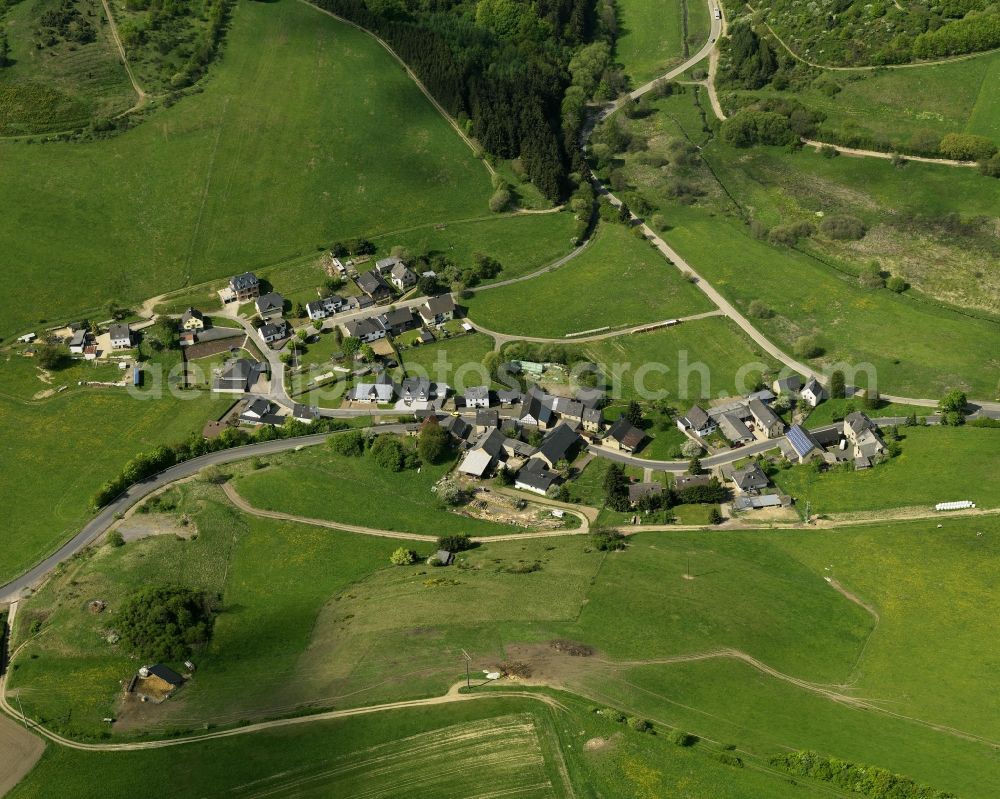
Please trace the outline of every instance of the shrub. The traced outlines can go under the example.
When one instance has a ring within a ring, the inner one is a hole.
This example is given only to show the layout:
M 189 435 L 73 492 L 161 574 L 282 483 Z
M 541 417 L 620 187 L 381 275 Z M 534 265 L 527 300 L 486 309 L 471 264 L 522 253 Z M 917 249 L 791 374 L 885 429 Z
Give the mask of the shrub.
M 505 185 L 496 190 L 491 197 L 489 201 L 489 207 L 492 212 L 499 213 L 505 211 L 511 203 L 512 197 L 511 193 Z
M 342 456 L 359 457 L 364 453 L 365 443 L 364 435 L 360 431 L 355 430 L 331 436 L 329 440 L 329 445 L 333 451 Z
M 876 263 L 872 263 L 861 270 L 858 277 L 859 284 L 866 288 L 882 288 L 886 286 L 885 278 L 881 271 L 880 266 Z
M 759 319 L 766 319 L 774 317 L 774 311 L 770 308 L 761 300 L 756 299 L 750 302 L 748 310 L 750 316 Z
M 401 547 L 392 552 L 390 559 L 390 564 L 400 566 L 411 565 L 417 561 L 417 553 L 410 549 Z
M 844 372 L 840 370 L 836 370 L 831 374 L 830 381 L 830 396 L 834 399 L 841 399 L 846 397 L 846 389 Z
M 709 523 L 713 525 L 717 525 L 722 523 L 724 519 L 718 507 L 713 507 L 710 512 L 709 517 Z
M 886 282 L 886 287 L 896 293 L 903 293 L 909 286 L 905 279 L 899 276 L 891 276 Z
M 468 494 L 455 480 L 445 479 L 437 486 L 437 496 L 447 505 L 455 506 L 463 504 L 467 500 Z
M 979 161 L 991 158 L 997 153 L 997 145 L 990 139 L 984 136 L 964 133 L 949 133 L 942 138 L 938 148 L 941 154 L 948 158 L 967 161 Z
M 798 137 L 791 129 L 788 117 L 773 111 L 742 110 L 722 123 L 722 137 L 725 142 L 735 147 L 744 148 L 758 144 L 780 146 L 796 143 Z
M 744 766 L 742 759 L 728 751 L 714 752 L 712 756 L 721 763 L 734 767 L 741 768 Z
M 639 733 L 650 733 L 654 732 L 652 723 L 648 720 L 637 717 L 629 717 L 628 722 L 630 728 Z
M 406 456 L 402 442 L 396 436 L 389 434 L 384 434 L 376 437 L 372 443 L 370 453 L 376 464 L 389 471 L 398 472 L 404 469 L 406 462 Z
M 616 709 L 612 708 L 606 708 L 600 713 L 616 723 L 622 723 L 627 720 L 625 715 Z
M 823 219 L 820 225 L 820 231 L 830 238 L 838 240 L 859 240 L 866 234 L 866 226 L 863 221 L 855 217 L 847 215 L 832 215 Z
M 1000 153 L 988 159 L 984 159 L 979 162 L 978 167 L 981 174 L 989 177 L 1000 178 Z
M 702 453 L 703 449 L 701 445 L 698 442 L 688 438 L 682 445 L 681 450 L 682 454 L 689 459 L 697 457 Z
M 124 545 L 125 541 L 120 531 L 116 529 L 111 532 L 108 536 L 108 543 L 114 547 L 120 547 Z
M 791 775 L 808 777 L 832 783 L 855 793 L 874 799 L 889 797 L 896 799 L 953 799 L 954 794 L 942 792 L 920 785 L 908 778 L 878 767 L 863 765 L 828 757 L 809 751 L 797 751 L 773 756 L 768 760 L 771 765 Z
M 439 463 L 448 457 L 451 451 L 451 438 L 446 430 L 442 428 L 435 417 L 429 417 L 421 428 L 418 439 L 417 450 L 422 459 L 431 463 Z
M 600 551 L 620 551 L 627 548 L 627 539 L 625 535 L 616 529 L 611 528 L 595 527 L 592 531 L 592 541 L 594 548 Z
M 678 746 L 685 747 L 690 747 L 695 745 L 699 740 L 698 736 L 679 729 L 673 731 L 669 737 L 670 742 Z
M 824 351 L 814 336 L 808 335 L 803 335 L 796 339 L 794 346 L 795 353 L 800 357 L 807 358 L 815 358 L 821 356 Z
M 438 548 L 444 550 L 451 552 L 459 552 L 471 549 L 475 546 L 467 534 L 455 534 L 451 535 L 439 537 L 437 541 Z
M 768 234 L 768 239 L 773 243 L 786 246 L 793 246 L 802 238 L 810 238 L 815 232 L 815 228 L 811 223 L 804 221 L 799 221 L 776 226 L 771 229 Z

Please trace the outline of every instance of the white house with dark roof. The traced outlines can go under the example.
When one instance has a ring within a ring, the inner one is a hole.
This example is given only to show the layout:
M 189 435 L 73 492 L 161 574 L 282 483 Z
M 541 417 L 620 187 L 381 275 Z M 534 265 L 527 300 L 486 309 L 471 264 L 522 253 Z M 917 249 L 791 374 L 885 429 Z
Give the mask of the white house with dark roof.
M 827 397 L 827 393 L 819 381 L 814 378 L 810 378 L 802 389 L 800 393 L 801 398 L 811 407 L 815 407 Z
M 677 425 L 682 431 L 689 430 L 701 436 L 709 435 L 716 430 L 717 425 L 714 419 L 712 419 L 706 411 L 698 405 L 693 405 L 684 416 L 680 416 L 677 420 Z
M 812 433 L 799 425 L 795 425 L 787 432 L 787 442 L 789 450 L 785 454 L 792 460 L 803 463 L 818 455 L 823 455 L 823 448 Z
M 424 304 L 419 307 L 418 312 L 424 324 L 431 326 L 440 324 L 453 319 L 455 315 L 456 307 L 454 300 L 451 294 L 444 294 L 428 299 Z
M 464 393 L 465 408 L 486 408 L 490 407 L 490 392 L 488 386 L 476 386 L 467 388 Z
M 557 478 L 556 473 L 550 471 L 540 459 L 530 458 L 518 472 L 515 478 L 515 488 L 532 492 L 544 496 Z
M 758 399 L 754 398 L 747 401 L 747 406 L 756 428 L 768 439 L 778 437 L 784 433 L 785 427 L 783 420 L 766 405 Z
M 291 336 L 291 329 L 287 322 L 283 320 L 279 320 L 276 322 L 268 322 L 261 326 L 257 330 L 258 336 L 262 342 L 270 345 L 274 342 Z
M 127 324 L 112 324 L 109 329 L 109 334 L 111 346 L 113 350 L 118 350 L 129 349 L 133 347 L 132 331 Z
M 777 379 L 772 383 L 772 388 L 775 394 L 779 395 L 784 394 L 798 394 L 801 390 L 803 386 L 803 381 L 799 375 L 795 374 Z
M 69 343 L 69 349 L 72 354 L 83 354 L 85 348 L 88 342 L 89 337 L 89 333 L 85 328 L 81 328 L 73 333 Z
M 392 296 L 392 289 L 377 270 L 372 270 L 363 273 L 358 276 L 355 281 L 359 288 L 376 302 L 387 299 Z
M 400 291 L 404 291 L 417 283 L 417 276 L 404 264 L 401 262 L 394 265 L 389 273 L 390 283 Z
M 369 318 L 350 320 L 342 324 L 342 329 L 345 336 L 359 339 L 363 342 L 368 343 L 386 337 L 386 330 L 378 322 L 375 318 Z

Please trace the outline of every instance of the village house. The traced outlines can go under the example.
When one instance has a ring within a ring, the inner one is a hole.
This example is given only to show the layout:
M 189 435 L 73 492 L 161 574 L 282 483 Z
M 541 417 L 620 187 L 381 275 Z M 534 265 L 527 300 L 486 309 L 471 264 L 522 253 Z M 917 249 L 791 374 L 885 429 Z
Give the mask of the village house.
M 386 336 L 386 331 L 378 322 L 375 318 L 363 318 L 365 319 L 351 320 L 346 322 L 341 326 L 345 336 L 359 339 L 365 343 L 370 343 Z
M 392 256 L 377 260 L 375 264 L 375 270 L 380 275 L 384 276 L 390 273 L 395 268 L 399 266 L 404 266 L 402 259 L 396 256 Z
M 389 273 L 391 284 L 400 291 L 404 291 L 417 283 L 417 276 L 404 264 L 400 262 L 392 267 Z
M 665 489 L 662 483 L 656 482 L 639 482 L 628 485 L 628 498 L 630 506 L 635 508 L 643 499 L 659 497 L 663 494 Z
M 334 294 L 306 304 L 306 311 L 309 318 L 314 321 L 318 321 L 327 318 L 340 310 L 344 307 L 345 301 L 343 297 Z
M 374 307 L 375 303 L 371 298 L 365 295 L 358 296 L 354 295 L 350 295 L 344 299 L 341 309 L 343 311 L 352 312 Z
M 791 375 L 775 380 L 772 384 L 772 388 L 775 394 L 796 395 L 801 391 L 803 384 L 801 377 L 798 375 Z
M 430 401 L 433 397 L 433 385 L 427 378 L 411 377 L 403 380 L 399 388 L 399 394 L 400 398 L 405 404 L 409 405 L 415 402 L 424 403 Z
M 515 488 L 532 492 L 544 496 L 559 476 L 547 468 L 542 460 L 535 458 L 530 458 L 515 476 Z
M 299 403 L 294 403 L 291 415 L 295 420 L 305 424 L 309 424 L 319 419 L 320 415 L 319 411 L 317 407 L 312 407 Z
M 132 331 L 127 324 L 112 324 L 109 329 L 109 334 L 111 346 L 113 350 L 118 350 L 129 349 L 133 347 Z
M 779 437 L 784 433 L 785 423 L 770 408 L 758 399 L 754 398 L 747 401 L 747 407 L 753 419 L 756 428 L 767 439 Z
M 390 298 L 393 294 L 392 289 L 389 285 L 377 271 L 372 270 L 363 273 L 358 276 L 355 281 L 359 288 L 375 302 L 380 302 Z
M 275 342 L 286 338 L 291 335 L 291 330 L 289 324 L 283 320 L 279 320 L 276 322 L 268 322 L 261 326 L 257 329 L 258 337 L 265 343 L 269 345 Z
M 484 432 L 499 427 L 499 412 L 495 409 L 483 408 L 479 408 L 476 413 L 475 422 L 476 432 Z
M 396 308 L 382 314 L 377 317 L 377 321 L 382 327 L 387 332 L 391 335 L 397 336 L 418 326 L 419 321 L 410 308 Z
M 690 430 L 700 436 L 705 436 L 709 435 L 717 429 L 717 425 L 714 419 L 711 418 L 705 410 L 698 405 L 693 405 L 685 415 L 677 418 L 677 427 L 683 431 Z
M 469 451 L 458 468 L 458 471 L 463 474 L 480 479 L 489 476 L 496 464 L 496 458 L 484 449 L 480 448 L 476 448 Z
M 89 339 L 89 333 L 84 327 L 74 332 L 69 342 L 69 349 L 71 354 L 82 355 Z
M 383 372 L 376 379 L 374 383 L 357 383 L 348 394 L 348 401 L 372 404 L 387 404 L 393 401 L 395 394 L 395 386 L 387 374 Z
M 453 297 L 449 294 L 444 294 L 433 298 L 428 299 L 424 304 L 419 307 L 418 311 L 423 323 L 429 326 L 438 325 L 453 319 L 455 315 L 456 307 Z
M 674 481 L 674 485 L 677 490 L 681 491 L 686 488 L 698 486 L 708 486 L 713 478 L 711 474 L 689 475 L 685 474 L 675 476 Z
M 256 314 L 262 319 L 278 317 L 282 315 L 285 301 L 283 296 L 276 292 L 272 292 L 258 297 L 255 301 Z
M 570 460 L 582 441 L 581 437 L 567 423 L 560 423 L 546 435 L 541 445 L 531 458 L 543 460 L 549 468 L 554 468 L 560 460 Z
M 801 398 L 811 407 L 815 407 L 827 397 L 826 391 L 816 378 L 811 378 L 805 385 L 800 393 Z
M 276 413 L 276 407 L 268 400 L 261 398 L 254 398 L 249 400 L 239 416 L 239 421 L 244 424 L 255 426 L 265 425 L 280 426 L 284 424 L 284 418 Z
M 221 393 L 246 393 L 252 389 L 260 375 L 267 374 L 267 364 L 255 362 L 245 358 L 239 358 L 227 364 L 213 383 L 213 391 Z
M 520 403 L 523 399 L 523 395 L 521 391 L 516 389 L 502 389 L 497 391 L 497 399 L 502 407 L 508 407 L 512 405 Z
M 487 386 L 468 387 L 464 393 L 464 403 L 466 408 L 486 408 L 490 407 L 490 392 Z
M 886 447 L 874 422 L 863 413 L 855 411 L 847 415 L 843 422 L 843 434 L 853 451 L 855 469 L 864 469 L 869 467 L 885 454 Z
M 535 386 L 531 386 L 523 399 L 521 413 L 518 420 L 520 424 L 536 426 L 541 429 L 547 429 L 554 420 L 550 397 Z
M 204 318 L 202 313 L 193 307 L 189 307 L 182 315 L 179 324 L 182 331 L 196 331 L 203 330 L 205 326 Z
M 236 301 L 242 303 L 258 297 L 260 294 L 260 285 L 257 276 L 251 272 L 247 272 L 230 278 L 229 287 Z
M 645 432 L 631 424 L 623 415 L 611 425 L 606 434 L 603 441 L 606 446 L 614 446 L 620 451 L 631 453 L 637 450 L 645 439 Z
M 741 468 L 734 470 L 731 475 L 730 479 L 741 493 L 753 495 L 759 494 L 761 490 L 767 487 L 770 482 L 767 476 L 756 462 L 754 461 Z
M 730 412 L 720 414 L 717 418 L 719 430 L 724 437 L 733 444 L 745 444 L 754 440 L 754 436 L 744 421 L 737 414 Z
M 451 434 L 453 438 L 462 442 L 467 441 L 473 432 L 473 427 L 465 420 L 462 417 L 449 415 L 440 422 L 441 426 Z
M 812 433 L 799 425 L 795 425 L 787 432 L 787 447 L 782 447 L 782 451 L 788 459 L 801 464 L 818 455 L 822 456 L 824 449 Z

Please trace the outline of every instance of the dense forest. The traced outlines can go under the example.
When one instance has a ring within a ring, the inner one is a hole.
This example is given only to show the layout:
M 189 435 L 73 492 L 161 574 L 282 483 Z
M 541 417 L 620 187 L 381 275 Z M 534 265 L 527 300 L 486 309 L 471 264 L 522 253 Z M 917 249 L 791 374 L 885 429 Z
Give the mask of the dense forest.
M 552 201 L 567 194 L 569 173 L 581 165 L 574 143 L 583 108 L 564 111 L 564 97 L 573 80 L 569 64 L 584 46 L 599 41 L 608 53 L 616 25 L 613 5 L 603 0 L 479 0 L 473 3 L 468 0 L 317 0 L 319 5 L 381 36 L 416 73 L 441 104 L 464 125 L 487 152 L 501 159 L 521 159 L 528 178 Z M 606 57 L 601 70 L 611 67 Z

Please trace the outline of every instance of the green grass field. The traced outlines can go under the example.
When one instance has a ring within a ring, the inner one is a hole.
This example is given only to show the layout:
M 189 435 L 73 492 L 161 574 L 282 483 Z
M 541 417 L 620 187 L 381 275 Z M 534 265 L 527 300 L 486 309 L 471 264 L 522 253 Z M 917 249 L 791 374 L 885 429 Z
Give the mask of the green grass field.
M 936 409 L 925 407 L 883 402 L 876 408 L 867 408 L 863 399 L 859 399 L 826 399 L 818 406 L 810 411 L 804 423 L 805 428 L 814 428 L 824 426 L 840 420 L 853 410 L 861 410 L 871 418 L 876 419 L 883 417 L 907 417 L 914 413 L 918 420 L 934 413 Z
M 685 411 L 695 400 L 743 394 L 752 389 L 762 374 L 769 375 L 776 369 L 776 364 L 743 335 L 733 323 L 720 317 L 703 319 L 652 332 L 627 335 L 578 346 L 580 353 L 586 358 L 600 364 L 611 378 L 610 396 L 614 399 L 670 399 Z
M 627 0 L 619 4 L 620 27 L 616 44 L 616 54 L 636 87 L 666 72 L 671 67 L 684 59 L 683 20 L 685 0 L 673 0 L 665 4 L 658 4 L 645 0 Z
M 11 63 L 0 71 L 0 135 L 11 136 L 86 128 L 94 118 L 110 117 L 125 111 L 137 100 L 109 32 L 106 18 L 100 4 L 79 3 L 85 21 L 95 32 L 95 40 L 85 43 L 62 41 L 43 47 L 35 47 L 35 34 L 43 14 L 57 10 L 61 4 L 55 0 L 29 0 L 6 7 L 0 12 L 10 49 L 9 56 Z
M 808 107 L 822 112 L 826 117 L 813 138 L 863 146 L 874 144 L 876 149 L 910 151 L 914 147 L 933 150 L 944 134 L 955 132 L 970 132 L 997 139 L 1000 125 L 1000 109 L 992 89 L 1000 75 L 1000 55 L 995 53 L 971 59 L 910 69 L 892 69 L 845 73 L 824 73 L 815 83 L 828 85 L 831 80 L 842 88 L 831 97 L 817 87 L 793 92 L 739 92 L 734 95 L 794 97 Z
M 475 333 L 440 340 L 432 344 L 422 345 L 401 350 L 403 365 L 408 376 L 427 377 L 433 381 L 446 383 L 459 392 L 470 386 L 492 383 L 490 376 L 481 365 L 483 357 L 493 350 L 493 339 L 482 334 Z M 406 334 L 405 341 L 412 334 Z
M 502 270 L 495 280 L 503 280 L 530 273 L 565 255 L 570 251 L 575 231 L 575 223 L 571 212 L 517 215 L 496 215 L 492 217 L 442 225 L 429 223 L 411 230 L 386 234 L 374 239 L 380 250 L 387 252 L 394 246 L 402 246 L 412 254 L 442 255 L 459 265 L 469 264 L 477 252 L 494 256 L 502 264 Z
M 240 474 L 235 483 L 237 489 L 253 506 L 314 518 L 328 519 L 345 523 L 429 535 L 445 535 L 465 532 L 471 535 L 488 535 L 518 531 L 512 527 L 460 516 L 442 508 L 430 488 L 452 467 L 450 463 L 441 465 L 425 464 L 419 469 L 396 473 L 381 469 L 368 455 L 357 458 L 339 456 L 327 448 L 315 448 L 281 456 L 273 462 L 282 464 L 280 469 Z M 373 504 L 380 497 L 392 497 L 392 501 Z
M 624 327 L 707 311 L 711 307 L 700 291 L 690 284 L 647 243 L 636 238 L 623 226 L 606 224 L 600 228 L 593 243 L 578 256 L 559 269 L 531 280 L 476 294 L 467 303 L 470 317 L 492 331 L 558 338 L 565 335 L 607 327 Z
M 19 302 L 2 324 L 3 336 L 43 319 L 79 314 L 113 299 L 130 303 L 157 293 L 290 259 L 337 240 L 485 215 L 490 188 L 486 171 L 395 62 L 373 39 L 294 0 L 273 3 L 240 2 L 235 6 L 223 58 L 204 83 L 204 91 L 186 98 L 123 135 L 105 141 L 37 146 L 9 142 L 0 145 L 4 166 L 0 189 L 10 210 L 0 224 L 0 250 L 8 254 L 2 277 L 18 286 Z M 53 252 L 50 231 L 61 230 L 61 246 Z M 73 273 L 74 291 L 66 292 L 61 278 Z
M 664 237 L 724 294 L 746 313 L 751 301 L 758 298 L 774 311 L 775 317 L 753 322 L 769 337 L 788 351 L 800 335 L 815 334 L 826 353 L 820 363 L 844 362 L 858 369 L 865 363 L 874 365 L 879 392 L 904 396 L 937 397 L 958 386 L 975 398 L 992 399 L 1000 388 L 1000 361 L 987 353 L 1000 352 L 1000 324 L 969 317 L 915 297 L 861 288 L 851 274 L 845 275 L 798 251 L 778 248 L 752 238 L 739 222 L 710 216 L 702 210 L 691 208 L 672 212 L 673 228 Z M 753 280 L 745 279 L 748 269 L 757 277 Z M 864 376 L 859 373 L 856 384 L 863 385 Z
M 832 513 L 883 509 L 907 506 L 920 506 L 930 511 L 937 502 L 970 499 L 980 507 L 1000 507 L 1000 480 L 991 457 L 1000 445 L 1000 435 L 995 429 L 983 428 L 919 427 L 899 427 L 904 438 L 900 455 L 872 469 L 859 472 L 834 470 L 821 475 L 808 465 L 795 467 L 777 474 L 774 480 L 781 489 L 795 498 L 801 508 L 807 500 L 813 513 Z
M 167 394 L 163 398 L 142 400 L 128 395 L 122 388 L 79 388 L 74 384 L 81 379 L 120 379 L 121 373 L 116 367 L 75 366 L 64 373 L 54 373 L 51 385 L 38 379 L 34 362 L 15 356 L 0 366 L 4 387 L 0 400 L 0 438 L 4 457 L 0 461 L 0 490 L 8 504 L 8 534 L 0 554 L 0 581 L 15 577 L 77 532 L 90 515 L 90 500 L 99 487 L 117 473 L 127 459 L 160 443 L 176 443 L 223 413 L 233 400 L 191 392 L 179 399 Z M 68 390 L 43 399 L 31 399 L 38 392 L 56 389 L 65 384 Z
M 443 692 L 462 673 L 461 649 L 471 652 L 475 674 L 507 658 L 527 662 L 540 683 L 558 683 L 591 706 L 611 705 L 706 738 L 694 751 L 732 742 L 751 763 L 787 747 L 805 747 L 881 766 L 972 799 L 991 797 L 1000 779 L 986 744 L 965 735 L 997 737 L 997 702 L 981 690 L 995 678 L 996 665 L 980 650 L 994 623 L 991 562 L 999 540 L 995 518 L 941 518 L 942 528 L 925 521 L 832 530 L 638 534 L 624 553 L 587 552 L 586 540 L 570 538 L 488 543 L 463 555 L 460 568 L 388 567 L 387 554 L 400 543 L 245 517 L 223 502 L 215 489 L 195 482 L 184 489 L 181 505 L 199 531 L 193 542 L 166 536 L 102 550 L 67 569 L 21 609 L 19 636 L 35 618 L 45 618 L 41 634 L 15 661 L 12 683 L 28 710 L 60 729 L 94 736 L 132 662 L 112 653 L 96 632 L 109 622 L 84 610 L 89 597 L 106 598 L 110 613 L 129 587 L 167 579 L 223 592 L 223 609 L 209 650 L 197 654 L 198 673 L 149 725 L 154 729 L 195 729 L 314 706 L 339 708 Z M 604 761 L 579 760 L 578 730 L 595 736 L 590 722 L 575 718 L 561 744 L 566 759 L 588 779 L 625 780 L 608 795 L 635 795 L 636 774 L 609 748 Z M 555 637 L 581 641 L 598 648 L 597 658 L 553 656 L 546 642 Z M 764 785 L 747 795 L 744 772 L 728 789 L 704 787 L 698 796 L 783 796 Z M 67 755 L 53 751 L 21 790 L 41 790 Z M 655 749 L 649 780 L 674 780 L 678 761 Z M 880 621 L 828 585 L 831 576 L 877 609 Z M 709 656 L 722 648 L 738 649 L 773 671 L 762 671 L 745 662 Z M 696 786 L 705 767 L 685 760 Z M 633 760 L 645 762 L 631 742 L 620 741 Z M 888 712 L 850 703 L 854 696 Z M 527 562 L 540 564 L 534 573 L 518 569 Z M 847 697 L 834 702 L 824 691 Z M 254 746 L 250 736 L 236 747 Z

